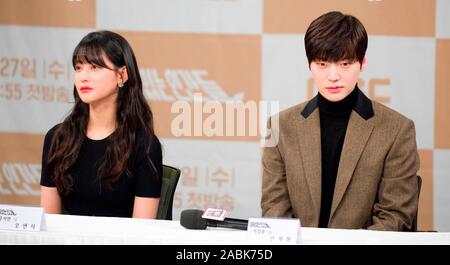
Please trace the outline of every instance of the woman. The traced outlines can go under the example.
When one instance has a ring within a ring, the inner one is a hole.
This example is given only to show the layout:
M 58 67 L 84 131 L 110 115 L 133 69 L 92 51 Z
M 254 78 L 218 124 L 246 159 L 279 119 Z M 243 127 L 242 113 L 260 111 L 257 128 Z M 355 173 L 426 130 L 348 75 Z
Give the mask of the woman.
M 91 32 L 84 37 L 75 49 L 72 58 L 72 63 L 75 70 L 75 83 L 74 90 L 75 106 L 67 118 L 48 132 L 45 137 L 43 152 L 41 184 L 41 204 L 46 213 L 141 218 L 155 218 L 158 208 L 162 175 L 162 158 L 160 142 L 154 133 L 152 113 L 143 95 L 141 79 L 134 54 L 129 44 L 121 35 L 108 31 Z

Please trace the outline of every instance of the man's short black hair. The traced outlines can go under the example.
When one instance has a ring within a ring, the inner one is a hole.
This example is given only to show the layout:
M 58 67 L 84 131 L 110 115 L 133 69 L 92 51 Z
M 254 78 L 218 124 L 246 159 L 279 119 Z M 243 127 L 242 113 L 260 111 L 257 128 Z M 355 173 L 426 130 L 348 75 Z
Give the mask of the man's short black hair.
M 322 15 L 313 21 L 308 28 L 304 38 L 306 53 L 308 60 L 308 64 L 316 60 L 335 62 L 343 60 L 355 61 L 357 60 L 362 64 L 363 59 L 367 48 L 368 40 L 367 33 L 362 23 L 355 17 L 351 15 L 346 15 L 337 11 L 333 11 Z

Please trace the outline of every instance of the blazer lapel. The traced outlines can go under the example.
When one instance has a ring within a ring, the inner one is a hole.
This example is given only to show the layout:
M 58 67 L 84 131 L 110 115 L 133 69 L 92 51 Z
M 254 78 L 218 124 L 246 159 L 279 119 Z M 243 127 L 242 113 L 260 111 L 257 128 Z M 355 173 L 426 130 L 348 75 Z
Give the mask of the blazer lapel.
M 330 215 L 330 221 L 332 217 L 343 197 L 352 177 L 357 164 L 374 127 L 373 123 L 373 119 L 366 120 L 359 115 L 354 110 L 350 117 L 342 150 L 340 160 L 335 187 Z
M 320 120 L 319 111 L 317 108 L 302 122 L 298 122 L 297 134 L 301 154 L 302 162 L 305 172 L 305 177 L 307 181 L 311 196 L 317 221 L 319 219 L 321 200 L 321 151 Z

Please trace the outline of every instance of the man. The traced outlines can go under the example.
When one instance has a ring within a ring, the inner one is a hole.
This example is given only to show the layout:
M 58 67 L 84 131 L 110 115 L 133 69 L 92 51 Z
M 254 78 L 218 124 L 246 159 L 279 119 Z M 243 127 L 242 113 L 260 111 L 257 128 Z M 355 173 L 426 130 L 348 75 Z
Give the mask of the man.
M 312 77 L 319 90 L 318 95 L 309 101 L 295 106 L 279 113 L 279 126 L 273 126 L 272 135 L 278 136 L 278 144 L 273 147 L 264 147 L 262 160 L 263 174 L 261 206 L 263 217 L 292 217 L 300 219 L 302 226 L 319 227 L 402 231 L 411 229 L 418 205 L 418 195 L 417 174 L 419 163 L 413 122 L 395 111 L 369 99 L 361 92 L 357 85 L 360 74 L 367 64 L 365 56 L 368 38 L 364 27 L 357 18 L 337 12 L 329 12 L 319 17 L 311 23 L 305 35 L 305 48 Z

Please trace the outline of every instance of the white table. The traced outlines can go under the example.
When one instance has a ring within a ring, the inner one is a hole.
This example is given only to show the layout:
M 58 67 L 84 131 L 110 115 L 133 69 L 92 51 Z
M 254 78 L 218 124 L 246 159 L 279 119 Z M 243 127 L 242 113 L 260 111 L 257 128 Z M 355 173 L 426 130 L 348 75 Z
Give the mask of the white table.
M 248 240 L 246 231 L 218 228 L 209 228 L 205 230 L 189 230 L 182 227 L 178 221 L 150 220 L 123 218 L 76 216 L 64 215 L 54 215 L 46 214 L 47 230 L 39 232 L 27 232 L 0 230 L 0 244 L 166 244 L 189 245 L 193 244 L 206 245 L 237 245 L 256 244 Z M 450 244 L 450 233 L 422 232 L 387 232 L 360 230 L 330 229 L 312 228 L 302 227 L 301 231 L 303 244 L 432 244 Z

